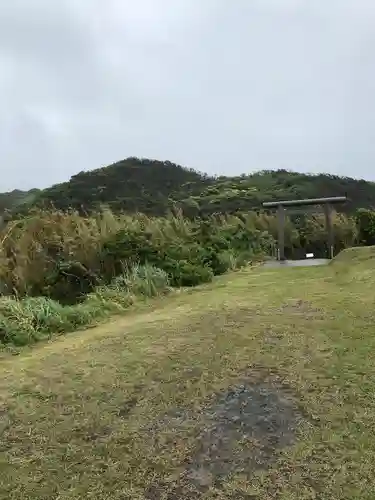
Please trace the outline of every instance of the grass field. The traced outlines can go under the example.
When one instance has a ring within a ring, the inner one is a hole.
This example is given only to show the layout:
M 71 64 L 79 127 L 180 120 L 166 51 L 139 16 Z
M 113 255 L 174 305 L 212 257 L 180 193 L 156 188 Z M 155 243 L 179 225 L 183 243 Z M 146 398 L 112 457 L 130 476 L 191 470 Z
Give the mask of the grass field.
M 0 367 L 0 499 L 27 500 L 228 499 L 336 500 L 375 499 L 375 249 L 345 251 L 332 266 L 309 268 L 267 269 L 256 268 L 227 275 L 208 286 L 156 300 L 150 305 L 105 325 L 39 345 L 15 357 L 3 358 Z

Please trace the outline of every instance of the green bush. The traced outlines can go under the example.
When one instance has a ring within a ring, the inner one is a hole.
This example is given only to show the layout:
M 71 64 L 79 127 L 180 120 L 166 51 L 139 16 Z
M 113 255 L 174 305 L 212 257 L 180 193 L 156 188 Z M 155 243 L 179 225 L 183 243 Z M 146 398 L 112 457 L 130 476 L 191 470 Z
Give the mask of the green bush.
M 71 261 L 58 261 L 51 274 L 46 275 L 45 285 L 40 291 L 41 295 L 49 297 L 65 305 L 74 304 L 84 300 L 85 296 L 92 291 L 95 287 L 99 285 L 100 280 L 96 273 L 91 270 L 87 269 L 84 265 L 79 262 Z
M 109 285 L 97 287 L 94 291 L 88 294 L 83 302 L 72 305 L 64 305 L 48 297 L 27 297 L 19 300 L 9 297 L 0 298 L 0 343 L 4 345 L 11 344 L 17 346 L 21 346 L 34 343 L 44 338 L 48 338 L 53 335 L 67 333 L 89 325 L 114 313 L 121 313 L 125 311 L 140 297 L 153 297 L 157 295 L 167 293 L 169 289 L 168 278 L 165 272 L 152 266 L 136 266 L 126 274 L 118 276 Z
M 45 297 L 28 297 L 20 300 L 9 298 L 3 298 L 0 302 L 0 310 L 1 340 L 3 344 L 10 343 L 17 345 L 26 345 L 48 336 L 50 332 L 58 333 L 63 332 L 70 331 L 76 328 L 76 324 L 71 324 L 62 305 L 57 302 Z
M 164 283 L 169 281 L 172 286 L 193 286 L 210 281 L 214 272 L 210 265 L 213 261 L 212 254 L 213 250 L 205 248 L 197 242 L 191 241 L 184 241 L 177 239 L 173 241 L 163 241 L 130 231 L 122 231 L 112 236 L 111 241 L 107 242 L 104 248 L 104 259 L 111 264 L 106 267 L 111 269 L 114 275 L 123 274 L 123 269 L 130 263 L 138 262 L 143 266 L 152 266 L 159 269 L 159 279 Z M 149 281 L 146 276 L 141 277 L 142 288 Z M 143 267 L 143 272 L 147 272 L 148 267 Z M 151 289 L 146 294 L 153 294 Z M 162 276 L 161 271 L 165 271 Z
M 164 256 L 162 247 L 158 240 L 152 239 L 150 234 L 137 229 L 122 229 L 110 237 L 103 246 L 102 255 L 102 261 L 103 261 L 107 279 L 110 279 L 123 273 L 125 267 L 131 267 L 137 263 L 156 265 L 163 260 Z
M 220 264 L 220 269 L 222 272 L 216 274 L 223 274 L 228 271 L 232 271 L 238 268 L 239 267 L 241 267 L 239 261 L 238 257 L 234 251 L 232 250 L 225 250 L 227 251 L 220 252 L 218 255 L 218 260 Z
M 162 293 L 165 293 L 169 291 L 169 279 L 168 275 L 164 270 L 147 264 L 142 266 L 137 265 L 133 267 L 127 277 L 127 284 L 129 288 L 129 291 L 137 295 L 148 297 L 154 297 Z M 118 278 L 115 278 L 114 282 L 117 283 Z
M 358 237 L 359 243 L 365 245 L 370 246 L 375 245 L 375 211 L 364 209 L 359 209 L 356 214 L 355 219 L 357 225 L 358 231 Z
M 185 260 L 176 261 L 168 260 L 164 264 L 164 268 L 171 277 L 171 285 L 177 287 L 192 287 L 203 283 L 207 283 L 212 281 L 214 275 L 212 269 L 207 266 L 194 264 Z

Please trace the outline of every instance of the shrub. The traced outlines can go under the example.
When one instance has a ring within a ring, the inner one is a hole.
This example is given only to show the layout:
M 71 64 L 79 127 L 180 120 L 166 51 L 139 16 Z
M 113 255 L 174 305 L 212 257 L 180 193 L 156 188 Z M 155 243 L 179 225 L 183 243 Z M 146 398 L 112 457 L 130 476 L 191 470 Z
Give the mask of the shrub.
M 80 216 L 77 212 L 37 211 L 17 221 L 12 221 L 1 237 L 0 252 L 0 281 L 2 293 L 20 298 L 30 296 L 45 296 L 66 305 L 82 304 L 90 294 L 91 302 L 101 294 L 114 296 L 115 292 L 112 280 L 125 274 L 127 282 L 120 278 L 123 286 L 129 287 L 130 274 L 132 274 L 132 285 L 125 302 L 129 302 L 132 294 L 152 296 L 169 282 L 173 286 L 190 286 L 210 281 L 213 275 L 220 275 L 242 262 L 244 252 L 258 254 L 265 251 L 265 233 L 255 228 L 254 220 L 234 216 L 226 217 L 211 217 L 207 220 L 188 221 L 179 213 L 162 218 L 151 218 L 141 215 L 135 216 L 115 215 L 107 209 L 87 217 Z M 123 298 L 115 303 L 124 303 Z
M 211 280 L 217 266 L 215 249 L 206 248 L 198 243 L 190 240 L 186 241 L 176 238 L 173 242 L 167 239 L 153 238 L 148 234 L 144 235 L 128 231 L 121 231 L 112 236 L 111 240 L 106 243 L 103 250 L 104 254 L 103 259 L 111 263 L 109 267 L 114 275 L 123 273 L 124 267 L 133 265 L 134 270 L 134 262 L 138 262 L 145 267 L 143 272 L 150 266 L 158 268 L 159 277 L 162 281 L 169 280 L 172 286 L 194 286 Z M 149 280 L 141 279 L 142 287 Z M 160 271 L 164 271 L 164 275 L 160 275 Z
M 151 234 L 133 229 L 122 229 L 114 234 L 104 243 L 102 253 L 101 260 L 105 263 L 106 275 L 109 279 L 123 273 L 125 265 L 130 267 L 138 263 L 143 264 L 147 263 L 156 265 L 163 260 L 164 255 L 161 246 L 158 241 L 152 239 Z
M 40 292 L 41 295 L 47 296 L 63 304 L 74 304 L 80 301 L 97 286 L 99 285 L 100 279 L 95 273 L 88 269 L 81 262 L 67 261 L 58 261 L 52 272 L 46 276 L 45 283 Z
M 134 266 L 126 277 L 126 281 L 129 288 L 129 291 L 137 295 L 148 297 L 154 297 L 158 295 L 169 291 L 169 279 L 168 275 L 164 270 L 148 264 L 141 266 Z M 114 280 L 116 284 L 118 278 Z
M 357 225 L 358 231 L 358 239 L 360 244 L 366 245 L 370 246 L 375 244 L 375 211 L 364 209 L 359 209 L 356 214 L 355 219 Z
M 165 272 L 151 266 L 137 266 L 129 272 L 114 279 L 110 285 L 98 287 L 85 298 L 84 302 L 73 305 L 63 305 L 56 301 L 46 297 L 29 297 L 18 299 L 4 296 L 0 301 L 0 343 L 21 346 L 36 342 L 44 338 L 48 338 L 54 334 L 63 334 L 91 324 L 100 319 L 105 318 L 112 313 L 121 313 L 125 311 L 140 297 L 153 297 L 161 293 L 165 293 L 169 290 L 168 283 L 168 278 Z
M 0 303 L 1 340 L 3 344 L 10 343 L 17 345 L 25 345 L 31 343 L 49 335 L 49 331 L 57 333 L 70 331 L 77 326 L 70 323 L 66 316 L 63 306 L 57 302 L 45 297 L 28 297 L 21 300 L 9 298 L 3 298 Z
M 240 265 L 238 257 L 233 250 L 227 250 L 218 254 L 218 260 L 220 263 L 220 268 L 222 272 L 223 273 L 216 273 L 218 274 L 222 274 L 228 271 L 232 271 L 240 267 Z
M 178 287 L 191 287 L 196 286 L 202 283 L 207 283 L 212 281 L 214 275 L 212 270 L 210 267 L 191 263 L 185 260 L 177 261 L 169 260 L 165 262 L 165 270 L 169 269 L 169 274 L 171 277 L 171 285 Z

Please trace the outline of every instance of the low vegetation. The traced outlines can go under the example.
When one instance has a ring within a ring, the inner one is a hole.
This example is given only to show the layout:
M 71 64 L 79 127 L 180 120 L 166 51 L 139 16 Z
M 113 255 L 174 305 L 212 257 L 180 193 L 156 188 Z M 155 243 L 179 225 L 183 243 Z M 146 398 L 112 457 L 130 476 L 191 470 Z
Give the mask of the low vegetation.
M 165 294 L 170 290 L 168 282 L 168 276 L 164 271 L 149 265 L 144 266 L 135 266 L 125 274 L 117 276 L 109 285 L 95 288 L 95 290 L 87 295 L 82 303 L 71 305 L 63 305 L 57 301 L 47 297 L 26 297 L 20 300 L 10 297 L 3 297 L 0 301 L 0 342 L 6 346 L 18 347 L 34 343 L 41 340 L 89 326 L 114 314 L 120 314 L 126 311 L 140 300 Z
M 36 210 L 21 218 L 12 220 L 0 234 L 0 343 L 4 345 L 24 345 L 53 335 L 65 333 L 96 322 L 115 312 L 122 312 L 141 299 L 163 293 L 170 288 L 190 287 L 210 282 L 213 278 L 275 254 L 277 231 L 275 216 L 251 212 L 234 215 L 212 216 L 207 219 L 186 219 L 180 212 L 164 217 L 116 214 L 108 208 L 86 217 L 75 211 L 64 212 Z M 286 226 L 286 253 L 289 258 L 302 258 L 307 250 L 319 257 L 326 256 L 326 232 L 323 214 L 296 219 L 288 219 Z M 333 217 L 336 253 L 355 244 L 370 244 L 375 242 L 375 218 L 372 211 L 361 209 L 354 218 L 337 213 Z
M 82 217 L 78 213 L 46 212 L 39 211 L 22 219 L 12 221 L 3 233 L 0 248 L 0 280 L 2 291 L 0 302 L 0 342 L 4 344 L 23 345 L 54 335 L 68 332 L 106 317 L 111 313 L 122 312 L 140 298 L 150 297 L 165 293 L 170 288 L 189 287 L 212 281 L 213 277 L 260 259 L 269 251 L 273 244 L 272 236 L 268 232 L 257 229 L 250 219 L 241 220 L 235 217 L 223 217 L 204 222 L 194 222 L 184 219 L 181 215 L 162 218 L 119 216 L 107 210 L 89 217 Z
M 221 277 L 192 291 L 169 295 L 106 325 L 56 339 L 48 345 L 42 344 L 15 357 L 3 358 L 0 368 L 0 497 L 12 500 L 103 500 L 210 499 L 309 500 L 313 498 L 336 500 L 369 500 L 375 498 L 375 444 L 374 425 L 375 347 L 374 326 L 375 248 L 346 250 L 330 266 L 281 269 L 248 268 Z

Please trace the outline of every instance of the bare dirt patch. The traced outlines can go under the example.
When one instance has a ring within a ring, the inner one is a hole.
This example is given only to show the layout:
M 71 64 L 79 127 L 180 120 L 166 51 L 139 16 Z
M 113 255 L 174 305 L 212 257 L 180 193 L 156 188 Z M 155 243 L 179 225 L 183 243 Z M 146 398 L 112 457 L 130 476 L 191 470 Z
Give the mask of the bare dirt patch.
M 252 381 L 248 380 L 233 386 L 218 394 L 205 406 L 197 411 L 176 410 L 165 415 L 156 425 L 160 429 L 166 426 L 174 433 L 178 433 L 191 426 L 195 427 L 197 444 L 183 467 L 178 483 L 167 498 L 190 498 L 189 494 L 197 498 L 212 487 L 220 489 L 225 480 L 233 474 L 242 474 L 250 478 L 256 470 L 267 469 L 277 460 L 280 450 L 293 444 L 297 437 L 297 431 L 303 417 L 289 390 L 276 382 L 266 381 Z M 164 488 L 152 485 L 145 497 L 151 500 L 159 499 L 156 492 L 164 490 Z M 185 496 L 175 496 L 183 488 Z

